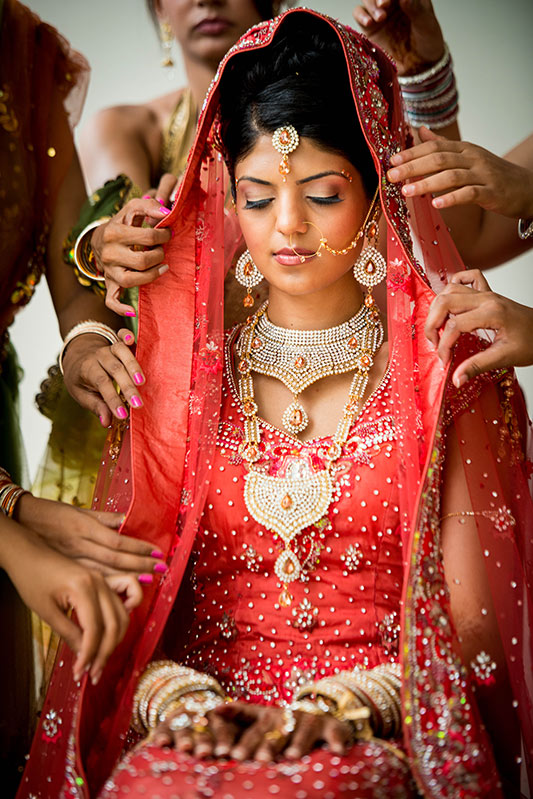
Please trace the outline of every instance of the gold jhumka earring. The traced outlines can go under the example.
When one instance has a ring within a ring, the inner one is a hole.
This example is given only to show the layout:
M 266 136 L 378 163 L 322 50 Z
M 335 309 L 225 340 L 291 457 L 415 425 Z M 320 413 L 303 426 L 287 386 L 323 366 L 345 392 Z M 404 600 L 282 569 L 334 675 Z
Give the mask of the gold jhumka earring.
M 172 56 L 172 50 L 173 36 L 172 29 L 168 21 L 162 21 L 160 24 L 160 39 L 163 51 L 163 58 L 161 62 L 161 66 L 169 68 L 174 67 L 174 62 Z
M 275 130 L 272 136 L 272 145 L 282 156 L 279 166 L 279 171 L 282 176 L 284 182 L 286 182 L 286 177 L 290 172 L 290 167 L 288 159 L 288 155 L 294 151 L 299 146 L 299 136 L 295 128 L 291 125 L 287 125 L 279 127 Z

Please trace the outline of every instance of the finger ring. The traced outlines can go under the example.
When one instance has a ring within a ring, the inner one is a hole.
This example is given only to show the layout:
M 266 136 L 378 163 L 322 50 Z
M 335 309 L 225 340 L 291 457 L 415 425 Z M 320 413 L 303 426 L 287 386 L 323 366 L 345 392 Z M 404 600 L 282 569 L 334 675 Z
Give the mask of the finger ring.
M 285 738 L 286 736 L 281 730 L 277 729 L 273 729 L 265 733 L 265 740 L 272 742 L 277 742 L 281 739 Z
M 192 726 L 193 731 L 196 733 L 201 734 L 205 734 L 209 732 L 209 728 L 208 725 L 204 724 L 197 723 Z
M 192 723 L 189 715 L 185 713 L 181 713 L 171 719 L 168 726 L 170 730 L 174 732 L 192 727 Z

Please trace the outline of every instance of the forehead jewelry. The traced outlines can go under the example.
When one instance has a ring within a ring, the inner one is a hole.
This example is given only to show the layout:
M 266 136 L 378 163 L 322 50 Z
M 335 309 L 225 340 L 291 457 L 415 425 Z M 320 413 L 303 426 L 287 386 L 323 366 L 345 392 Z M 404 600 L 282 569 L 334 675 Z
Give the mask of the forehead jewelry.
M 291 125 L 287 125 L 279 127 L 275 130 L 272 136 L 272 145 L 282 156 L 279 166 L 279 171 L 283 178 L 283 181 L 286 182 L 286 177 L 290 172 L 290 166 L 288 160 L 288 155 L 294 151 L 299 146 L 299 136 L 295 128 Z
M 339 249 L 335 249 L 328 244 L 328 239 L 322 233 L 320 229 L 316 224 L 305 220 L 305 224 L 315 227 L 319 231 L 320 237 L 320 241 L 318 249 L 311 255 L 304 256 L 299 254 L 292 243 L 292 234 L 289 235 L 289 246 L 299 258 L 300 262 L 304 263 L 307 258 L 316 256 L 321 256 L 321 250 L 324 249 L 331 254 L 335 256 L 346 255 L 350 250 L 354 249 L 359 241 L 364 235 L 371 219 L 373 220 L 377 215 L 379 209 L 378 202 L 378 197 L 379 187 L 377 187 L 364 221 L 352 240 L 346 247 Z

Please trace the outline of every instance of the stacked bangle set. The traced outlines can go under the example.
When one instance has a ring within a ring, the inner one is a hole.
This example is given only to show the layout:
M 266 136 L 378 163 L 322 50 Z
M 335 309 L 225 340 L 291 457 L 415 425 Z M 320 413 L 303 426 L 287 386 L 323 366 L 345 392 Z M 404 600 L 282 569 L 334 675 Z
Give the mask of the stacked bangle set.
M 0 467 L 0 509 L 7 517 L 12 518 L 17 501 L 24 494 L 28 493 L 27 491 L 12 481 L 11 477 L 7 471 Z
M 452 59 L 448 48 L 445 44 L 445 51 L 443 57 L 431 68 L 419 74 L 398 78 L 408 120 L 411 126 L 418 128 L 423 125 L 433 129 L 438 129 L 449 125 L 456 120 L 458 112 L 458 92 L 455 79 Z

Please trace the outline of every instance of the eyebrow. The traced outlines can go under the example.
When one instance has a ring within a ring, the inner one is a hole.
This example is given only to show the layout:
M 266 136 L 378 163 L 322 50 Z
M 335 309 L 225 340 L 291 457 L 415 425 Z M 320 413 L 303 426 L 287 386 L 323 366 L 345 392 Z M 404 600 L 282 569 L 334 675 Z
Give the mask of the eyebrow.
M 337 176 L 341 177 L 349 182 L 349 178 L 340 172 L 331 170 L 332 171 L 325 171 L 305 178 L 300 180 L 296 181 L 297 185 L 305 184 L 324 177 L 331 176 Z M 264 180 L 250 176 L 245 175 L 236 180 L 236 185 L 245 180 L 254 183 L 265 186 L 272 186 L 273 184 Z

